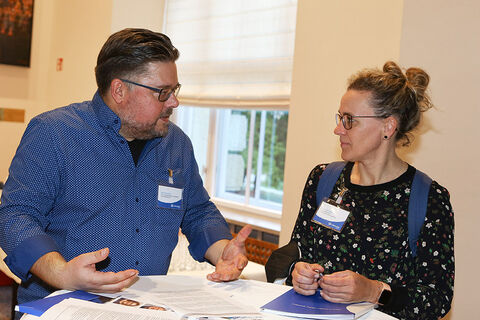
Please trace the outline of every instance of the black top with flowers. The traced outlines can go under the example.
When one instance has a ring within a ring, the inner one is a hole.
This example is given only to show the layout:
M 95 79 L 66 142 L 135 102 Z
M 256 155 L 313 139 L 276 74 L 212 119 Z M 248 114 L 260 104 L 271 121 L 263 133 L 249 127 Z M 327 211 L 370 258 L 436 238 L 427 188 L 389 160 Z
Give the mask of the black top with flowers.
M 348 190 L 343 196 L 342 204 L 348 207 L 351 212 L 341 233 L 333 231 L 311 221 L 317 208 L 316 201 L 316 192 L 318 181 L 326 166 L 325 164 L 316 166 L 310 173 L 303 192 L 300 210 L 292 235 L 292 241 L 296 242 L 301 252 L 301 260 L 323 265 L 327 274 L 350 269 L 371 279 L 387 282 L 392 288 L 393 302 L 378 309 L 401 319 L 436 319 L 445 315 L 449 310 L 453 296 L 454 274 L 454 219 L 448 191 L 433 180 L 429 193 L 426 217 L 417 244 L 417 257 L 412 257 L 408 239 L 408 205 L 411 186 L 416 169 L 410 165 L 406 172 L 396 179 L 387 183 L 370 186 L 363 186 L 352 184 L 349 177 L 354 163 L 348 163 L 343 170 L 331 194 L 331 199 L 336 199 L 344 185 Z

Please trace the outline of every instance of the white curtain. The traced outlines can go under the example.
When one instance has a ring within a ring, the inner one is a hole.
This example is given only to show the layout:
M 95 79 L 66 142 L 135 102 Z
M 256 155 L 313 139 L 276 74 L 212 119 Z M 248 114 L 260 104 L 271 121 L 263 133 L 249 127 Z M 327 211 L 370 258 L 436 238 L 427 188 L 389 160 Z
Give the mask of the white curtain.
M 245 107 L 252 106 L 265 108 L 272 107 L 287 108 L 289 104 L 296 18 L 297 0 L 168 0 L 166 4 L 165 17 L 165 32 L 180 51 L 180 57 L 177 61 L 179 80 L 182 84 L 180 99 L 183 104 L 233 107 L 238 106 Z

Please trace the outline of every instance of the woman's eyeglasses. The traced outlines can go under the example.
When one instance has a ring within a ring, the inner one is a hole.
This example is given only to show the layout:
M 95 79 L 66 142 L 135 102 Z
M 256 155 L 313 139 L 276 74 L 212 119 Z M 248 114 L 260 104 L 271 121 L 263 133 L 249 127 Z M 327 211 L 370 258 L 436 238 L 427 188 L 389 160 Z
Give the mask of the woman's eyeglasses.
M 343 126 L 346 130 L 350 130 L 352 127 L 355 120 L 355 118 L 385 118 L 384 116 L 370 115 L 355 115 L 345 114 L 341 115 L 337 113 L 335 116 L 337 126 L 341 121 Z

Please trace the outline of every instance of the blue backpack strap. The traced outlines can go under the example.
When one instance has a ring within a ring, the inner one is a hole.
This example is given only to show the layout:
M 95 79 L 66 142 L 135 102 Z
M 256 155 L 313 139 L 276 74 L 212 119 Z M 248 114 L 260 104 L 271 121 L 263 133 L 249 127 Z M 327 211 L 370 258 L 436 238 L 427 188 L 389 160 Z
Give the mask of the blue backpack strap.
M 428 197 L 432 180 L 428 175 L 418 170 L 416 170 L 411 187 L 410 194 L 408 212 L 408 229 L 409 245 L 411 249 L 413 258 L 417 256 L 417 243 L 421 229 L 424 223 L 425 219 L 428 201 Z
M 320 177 L 317 188 L 316 195 L 316 200 L 317 208 L 325 197 L 329 197 L 332 191 L 334 186 L 347 162 L 341 161 L 337 162 L 333 162 L 327 165 L 325 169 Z

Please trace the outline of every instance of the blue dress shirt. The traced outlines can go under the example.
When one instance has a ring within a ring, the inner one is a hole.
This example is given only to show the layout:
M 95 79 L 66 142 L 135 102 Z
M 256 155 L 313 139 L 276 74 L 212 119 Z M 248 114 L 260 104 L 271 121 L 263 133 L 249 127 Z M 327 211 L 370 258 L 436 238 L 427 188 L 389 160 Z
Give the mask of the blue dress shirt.
M 202 185 L 190 140 L 181 129 L 171 122 L 167 136 L 148 141 L 135 165 L 126 140 L 118 133 L 121 123 L 117 115 L 105 104 L 97 92 L 91 101 L 74 104 L 44 113 L 32 119 L 26 130 L 11 164 L 8 178 L 3 191 L 0 207 L 0 245 L 7 254 L 5 261 L 12 271 L 23 280 L 18 292 L 19 303 L 43 297 L 53 290 L 28 271 L 36 260 L 48 252 L 59 251 L 67 261 L 81 254 L 106 247 L 110 247 L 110 254 L 106 261 L 98 264 L 97 268 L 104 271 L 119 271 L 131 268 L 138 269 L 141 275 L 158 275 L 167 273 L 173 249 L 177 244 L 179 227 L 190 242 L 189 251 L 196 260 L 204 262 L 204 255 L 209 246 L 220 239 L 232 239 L 227 224 Z M 159 185 L 169 185 L 169 168 L 173 173 L 174 186 L 184 190 L 181 209 L 166 209 L 158 206 Z

